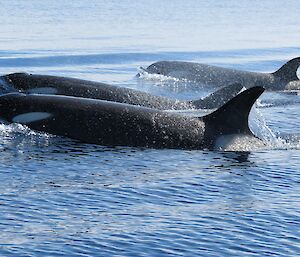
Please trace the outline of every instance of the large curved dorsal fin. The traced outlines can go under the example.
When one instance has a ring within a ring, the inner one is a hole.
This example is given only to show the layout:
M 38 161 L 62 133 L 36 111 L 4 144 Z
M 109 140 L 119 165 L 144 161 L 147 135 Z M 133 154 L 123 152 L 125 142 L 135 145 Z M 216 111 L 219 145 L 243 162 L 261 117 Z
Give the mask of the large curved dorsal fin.
M 191 101 L 191 105 L 192 104 L 198 109 L 212 109 L 219 108 L 230 100 L 237 95 L 241 91 L 243 87 L 241 84 L 237 83 L 236 84 L 232 84 L 227 86 L 225 86 L 202 99 L 196 100 Z
M 248 117 L 252 107 L 255 102 L 260 95 L 264 92 L 264 87 L 257 86 L 248 89 L 242 92 L 228 102 L 220 108 L 208 115 L 201 118 L 205 123 L 205 132 L 207 137 L 211 140 L 215 140 L 218 136 L 222 135 L 239 134 L 248 134 L 252 135 L 248 125 Z
M 299 78 L 297 76 L 297 71 L 300 65 L 300 57 L 297 57 L 290 60 L 286 63 L 280 68 L 276 71 L 272 73 L 274 76 L 279 78 L 284 81 L 292 81 L 299 80 Z

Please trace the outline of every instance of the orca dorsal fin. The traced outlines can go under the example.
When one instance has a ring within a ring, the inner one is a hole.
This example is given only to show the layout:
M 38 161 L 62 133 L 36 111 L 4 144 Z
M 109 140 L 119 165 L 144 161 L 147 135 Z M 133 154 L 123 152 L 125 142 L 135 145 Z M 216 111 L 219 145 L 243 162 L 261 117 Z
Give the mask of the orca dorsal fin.
M 244 91 L 239 94 L 232 99 L 220 108 L 210 114 L 205 116 L 201 118 L 205 123 L 205 132 L 210 140 L 215 140 L 215 138 L 221 135 L 240 134 L 248 134 L 253 135 L 249 128 L 248 121 L 248 117 L 252 107 L 255 102 L 260 95 L 264 92 L 264 88 L 259 86 L 255 86 Z
M 243 87 L 240 83 L 236 83 L 226 86 L 225 86 L 202 99 L 191 101 L 191 104 L 195 106 L 195 108 L 200 109 L 212 109 L 219 108 L 230 100 L 238 94 L 243 88 Z
M 297 71 L 300 65 L 300 57 L 297 57 L 290 60 L 286 63 L 280 68 L 276 71 L 272 73 L 274 76 L 284 81 L 292 81 L 299 80 L 299 79 L 297 75 Z

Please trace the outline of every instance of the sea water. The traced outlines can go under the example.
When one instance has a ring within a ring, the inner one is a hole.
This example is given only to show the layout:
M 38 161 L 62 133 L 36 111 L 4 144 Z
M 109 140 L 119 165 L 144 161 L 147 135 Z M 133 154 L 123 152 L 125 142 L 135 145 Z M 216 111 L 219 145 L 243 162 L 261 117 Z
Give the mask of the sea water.
M 253 132 L 267 143 L 264 147 L 247 146 L 243 151 L 161 150 L 124 147 L 106 147 L 88 144 L 31 130 L 19 124 L 0 124 L 0 256 L 298 256 L 300 252 L 300 141 L 299 94 L 265 92 L 251 112 L 250 123 Z M 299 16 L 300 2 L 295 0 L 237 1 L 156 0 L 152 1 L 104 1 L 2 0 L 0 11 L 0 75 L 16 72 L 24 72 L 82 78 L 145 91 L 154 94 L 181 99 L 197 99 L 211 93 L 213 88 L 202 88 L 188 82 L 143 73 L 139 67 L 146 67 L 155 61 L 164 60 L 194 61 L 244 70 L 263 72 L 275 71 L 289 59 L 300 55 L 300 25 Z

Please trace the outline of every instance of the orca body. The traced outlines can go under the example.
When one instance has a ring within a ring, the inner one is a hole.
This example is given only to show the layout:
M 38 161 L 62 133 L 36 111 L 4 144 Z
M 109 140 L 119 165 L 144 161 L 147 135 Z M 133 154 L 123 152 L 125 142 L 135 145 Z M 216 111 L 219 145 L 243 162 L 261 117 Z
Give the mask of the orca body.
M 70 138 L 84 142 L 109 146 L 126 146 L 160 148 L 195 149 L 214 149 L 216 141 L 223 136 L 233 135 L 254 137 L 248 126 L 248 116 L 252 106 L 265 89 L 261 87 L 253 87 L 242 92 L 211 114 L 201 117 L 190 117 L 149 108 L 107 101 L 67 96 L 43 95 L 33 94 L 11 93 L 0 96 L 0 118 L 10 123 L 21 123 L 32 129 Z
M 145 69 L 146 72 L 156 74 L 173 77 L 180 79 L 184 79 L 204 85 L 211 85 L 215 87 L 236 83 L 240 83 L 247 88 L 254 86 L 258 86 L 262 85 L 266 90 L 296 90 L 300 89 L 300 82 L 297 76 L 297 70 L 300 64 L 300 56 L 289 61 L 276 71 L 272 73 L 265 73 L 251 72 L 238 70 L 191 62 L 171 61 L 162 61 L 154 63 Z
M 114 86 L 103 83 L 71 78 L 43 75 L 35 75 L 24 73 L 14 73 L 3 76 L 2 79 L 3 80 L 14 89 L 24 93 L 46 94 L 63 95 L 87 98 L 99 99 L 104 100 L 125 103 L 163 110 L 170 109 L 176 110 L 193 109 L 212 109 L 220 107 L 239 93 L 243 87 L 239 84 L 232 85 L 224 87 L 208 96 L 202 99 L 191 101 L 181 101 L 159 96 L 155 96 L 145 92 L 122 87 Z

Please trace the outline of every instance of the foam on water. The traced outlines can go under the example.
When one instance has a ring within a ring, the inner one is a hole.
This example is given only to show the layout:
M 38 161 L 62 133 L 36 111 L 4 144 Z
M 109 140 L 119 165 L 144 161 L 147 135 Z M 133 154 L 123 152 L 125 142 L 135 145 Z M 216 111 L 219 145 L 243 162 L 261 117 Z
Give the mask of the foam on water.
M 162 81 L 160 82 L 169 81 L 175 82 L 184 81 L 188 81 L 186 80 L 182 80 L 174 77 L 162 75 L 161 74 L 149 73 L 145 68 L 141 67 L 138 69 L 138 73 L 137 76 L 143 79 L 147 80 Z
M 0 124 L 0 134 L 1 136 L 10 137 L 13 139 L 17 134 L 21 135 L 24 137 L 25 137 L 29 136 L 33 138 L 36 137 L 36 139 L 47 138 L 45 139 L 50 138 L 54 136 L 43 132 L 33 130 L 24 125 L 18 123 L 8 124 L 2 124 L 4 123 Z
M 258 138 L 262 139 L 265 144 L 263 148 L 261 149 L 270 150 L 277 150 L 300 149 L 300 137 L 296 134 L 285 134 L 284 136 L 280 134 L 273 132 L 271 128 L 267 125 L 265 117 L 262 115 L 258 108 L 252 108 L 252 110 L 249 117 L 250 117 L 250 127 L 253 132 Z
M 262 138 L 266 146 L 252 151 L 256 145 L 249 144 L 242 148 L 249 151 L 225 151 L 153 149 L 144 149 L 128 147 L 102 147 L 37 132 L 16 124 L 0 126 L 0 256 L 203 256 L 207 257 L 220 256 L 280 256 L 291 257 L 298 256 L 300 251 L 299 212 L 300 180 L 299 119 L 296 95 L 287 98 L 289 105 L 275 106 L 286 96 L 268 93 L 262 94 L 261 103 L 250 118 L 253 132 Z M 192 83 L 144 75 L 139 80 L 135 77 L 137 67 L 146 67 L 154 62 L 165 60 L 191 61 L 250 71 L 273 72 L 288 60 L 299 55 L 299 18 L 300 0 L 291 0 L 286 3 L 278 0 L 254 1 L 183 1 L 179 0 L 169 1 L 95 1 L 11 0 L 1 2 L 0 73 L 27 72 L 80 78 L 124 86 L 171 98 L 193 100 L 207 94 L 210 89 L 193 87 Z

